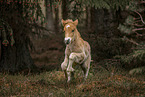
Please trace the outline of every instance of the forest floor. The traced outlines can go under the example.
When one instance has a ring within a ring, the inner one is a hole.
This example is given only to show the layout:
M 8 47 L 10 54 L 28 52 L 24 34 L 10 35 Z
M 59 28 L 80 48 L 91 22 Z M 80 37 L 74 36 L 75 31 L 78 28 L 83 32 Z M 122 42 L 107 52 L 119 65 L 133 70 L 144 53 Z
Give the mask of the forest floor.
M 5 96 L 14 97 L 144 97 L 145 95 L 145 76 L 143 75 L 136 75 L 132 76 L 127 73 L 129 72 L 125 70 L 120 68 L 112 67 L 108 67 L 108 69 L 105 68 L 96 64 L 98 63 L 94 61 L 91 64 L 90 74 L 89 72 L 88 78 L 83 84 L 82 81 L 82 75 L 81 68 L 77 67 L 76 71 L 75 72 L 75 80 L 71 81 L 73 82 L 69 84 L 67 84 L 63 73 L 60 67 L 62 61 L 63 63 L 65 46 L 63 42 L 63 38 L 60 36 L 51 36 L 53 37 L 48 37 L 41 39 L 37 39 L 33 40 L 36 51 L 32 51 L 31 54 L 35 64 L 41 69 L 43 70 L 43 72 L 36 74 L 32 74 L 26 75 L 20 74 L 14 75 L 4 74 L 0 73 L 0 97 L 7 97 Z

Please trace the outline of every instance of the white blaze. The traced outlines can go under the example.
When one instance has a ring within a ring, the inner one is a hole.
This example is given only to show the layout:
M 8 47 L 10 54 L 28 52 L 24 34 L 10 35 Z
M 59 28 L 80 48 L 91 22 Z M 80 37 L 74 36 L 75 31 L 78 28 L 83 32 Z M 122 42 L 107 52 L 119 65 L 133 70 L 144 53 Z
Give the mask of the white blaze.
M 67 25 L 66 28 L 69 29 L 67 28 L 71 26 L 69 25 Z

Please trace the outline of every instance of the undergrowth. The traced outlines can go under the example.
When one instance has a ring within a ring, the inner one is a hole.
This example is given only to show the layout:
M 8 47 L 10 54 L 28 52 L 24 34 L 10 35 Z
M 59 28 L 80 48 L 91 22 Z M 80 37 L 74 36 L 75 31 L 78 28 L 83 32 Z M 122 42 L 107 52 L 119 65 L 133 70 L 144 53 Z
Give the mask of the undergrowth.
M 27 97 L 54 97 L 85 97 L 83 96 L 90 97 L 115 97 L 120 96 L 124 97 L 137 96 L 145 96 L 145 77 L 139 76 L 132 76 L 128 75 L 126 71 L 117 71 L 117 68 L 113 67 L 112 69 L 108 70 L 99 65 L 95 67 L 92 66 L 87 80 L 83 83 L 82 80 L 82 72 L 77 69 L 75 75 L 75 80 L 71 83 L 66 85 L 66 81 L 64 75 L 65 74 L 61 71 L 57 71 L 57 70 L 43 72 L 39 74 L 27 75 L 18 74 L 16 75 L 0 74 L 0 96 L 3 97 L 9 96 L 14 97 L 18 97 L 22 96 Z

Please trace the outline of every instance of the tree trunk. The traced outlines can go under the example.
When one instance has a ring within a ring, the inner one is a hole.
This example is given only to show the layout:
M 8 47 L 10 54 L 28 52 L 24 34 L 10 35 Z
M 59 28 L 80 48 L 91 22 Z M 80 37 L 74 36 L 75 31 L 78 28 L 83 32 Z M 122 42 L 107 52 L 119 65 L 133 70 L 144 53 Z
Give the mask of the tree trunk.
M 94 9 L 93 11 L 95 14 L 91 16 L 94 16 L 90 18 L 93 18 L 94 17 L 95 18 L 91 21 L 91 24 L 93 24 L 92 27 L 96 29 L 92 29 L 98 34 L 102 34 L 107 37 L 111 37 L 115 32 L 116 34 L 116 30 L 118 26 L 118 22 L 116 21 L 116 17 L 114 13 L 115 12 L 111 10 L 101 9 Z M 93 21 L 95 24 L 92 23 Z M 96 26 L 93 26 L 94 25 Z
M 24 40 L 24 36 L 20 36 L 22 37 L 17 37 L 19 38 L 15 39 L 15 44 L 12 46 L 8 45 L 8 46 L 1 45 L 2 49 L 1 47 L 1 53 L 2 51 L 1 55 L 0 70 L 4 72 L 7 71 L 11 73 L 15 73 L 23 70 L 27 70 L 31 71 L 29 70 L 34 69 L 35 66 L 29 52 L 28 44 L 27 43 L 25 38 Z
M 91 8 L 90 9 L 90 16 L 91 14 L 90 19 L 91 19 L 90 22 L 91 22 L 90 27 L 91 31 L 94 32 L 96 27 L 94 26 L 96 25 L 95 20 L 96 19 L 95 14 L 95 8 L 93 7 Z
M 67 1 L 69 0 L 62 0 L 62 17 L 64 20 L 68 19 L 68 12 Z
M 57 34 L 59 31 L 59 21 L 60 23 L 59 18 L 59 12 L 58 8 L 55 8 L 55 30 Z
M 51 31 L 54 32 L 55 31 L 54 28 L 55 30 L 54 23 L 53 15 L 52 8 L 52 1 L 50 0 L 45 0 L 46 8 L 46 19 L 47 23 L 46 28 Z
M 91 29 L 90 26 L 91 28 L 91 21 L 89 20 L 91 20 L 90 7 L 86 7 L 86 27 L 90 33 Z

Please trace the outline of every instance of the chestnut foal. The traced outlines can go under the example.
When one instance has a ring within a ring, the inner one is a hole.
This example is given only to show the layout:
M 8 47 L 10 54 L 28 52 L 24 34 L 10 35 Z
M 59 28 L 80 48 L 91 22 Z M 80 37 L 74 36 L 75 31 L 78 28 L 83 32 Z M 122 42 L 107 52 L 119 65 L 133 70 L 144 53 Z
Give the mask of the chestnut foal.
M 79 64 L 81 67 L 83 71 L 84 75 L 84 81 L 87 78 L 90 67 L 91 57 L 91 51 L 90 46 L 88 42 L 83 40 L 81 37 L 81 36 L 76 27 L 78 23 L 78 20 L 73 21 L 69 19 L 65 21 L 65 20 L 62 19 L 62 23 L 64 27 L 65 37 L 64 41 L 66 45 L 65 54 L 65 58 L 62 64 L 61 63 L 61 67 L 65 74 L 66 79 L 67 77 L 67 82 L 70 82 L 74 75 L 74 69 L 72 67 L 73 64 Z

